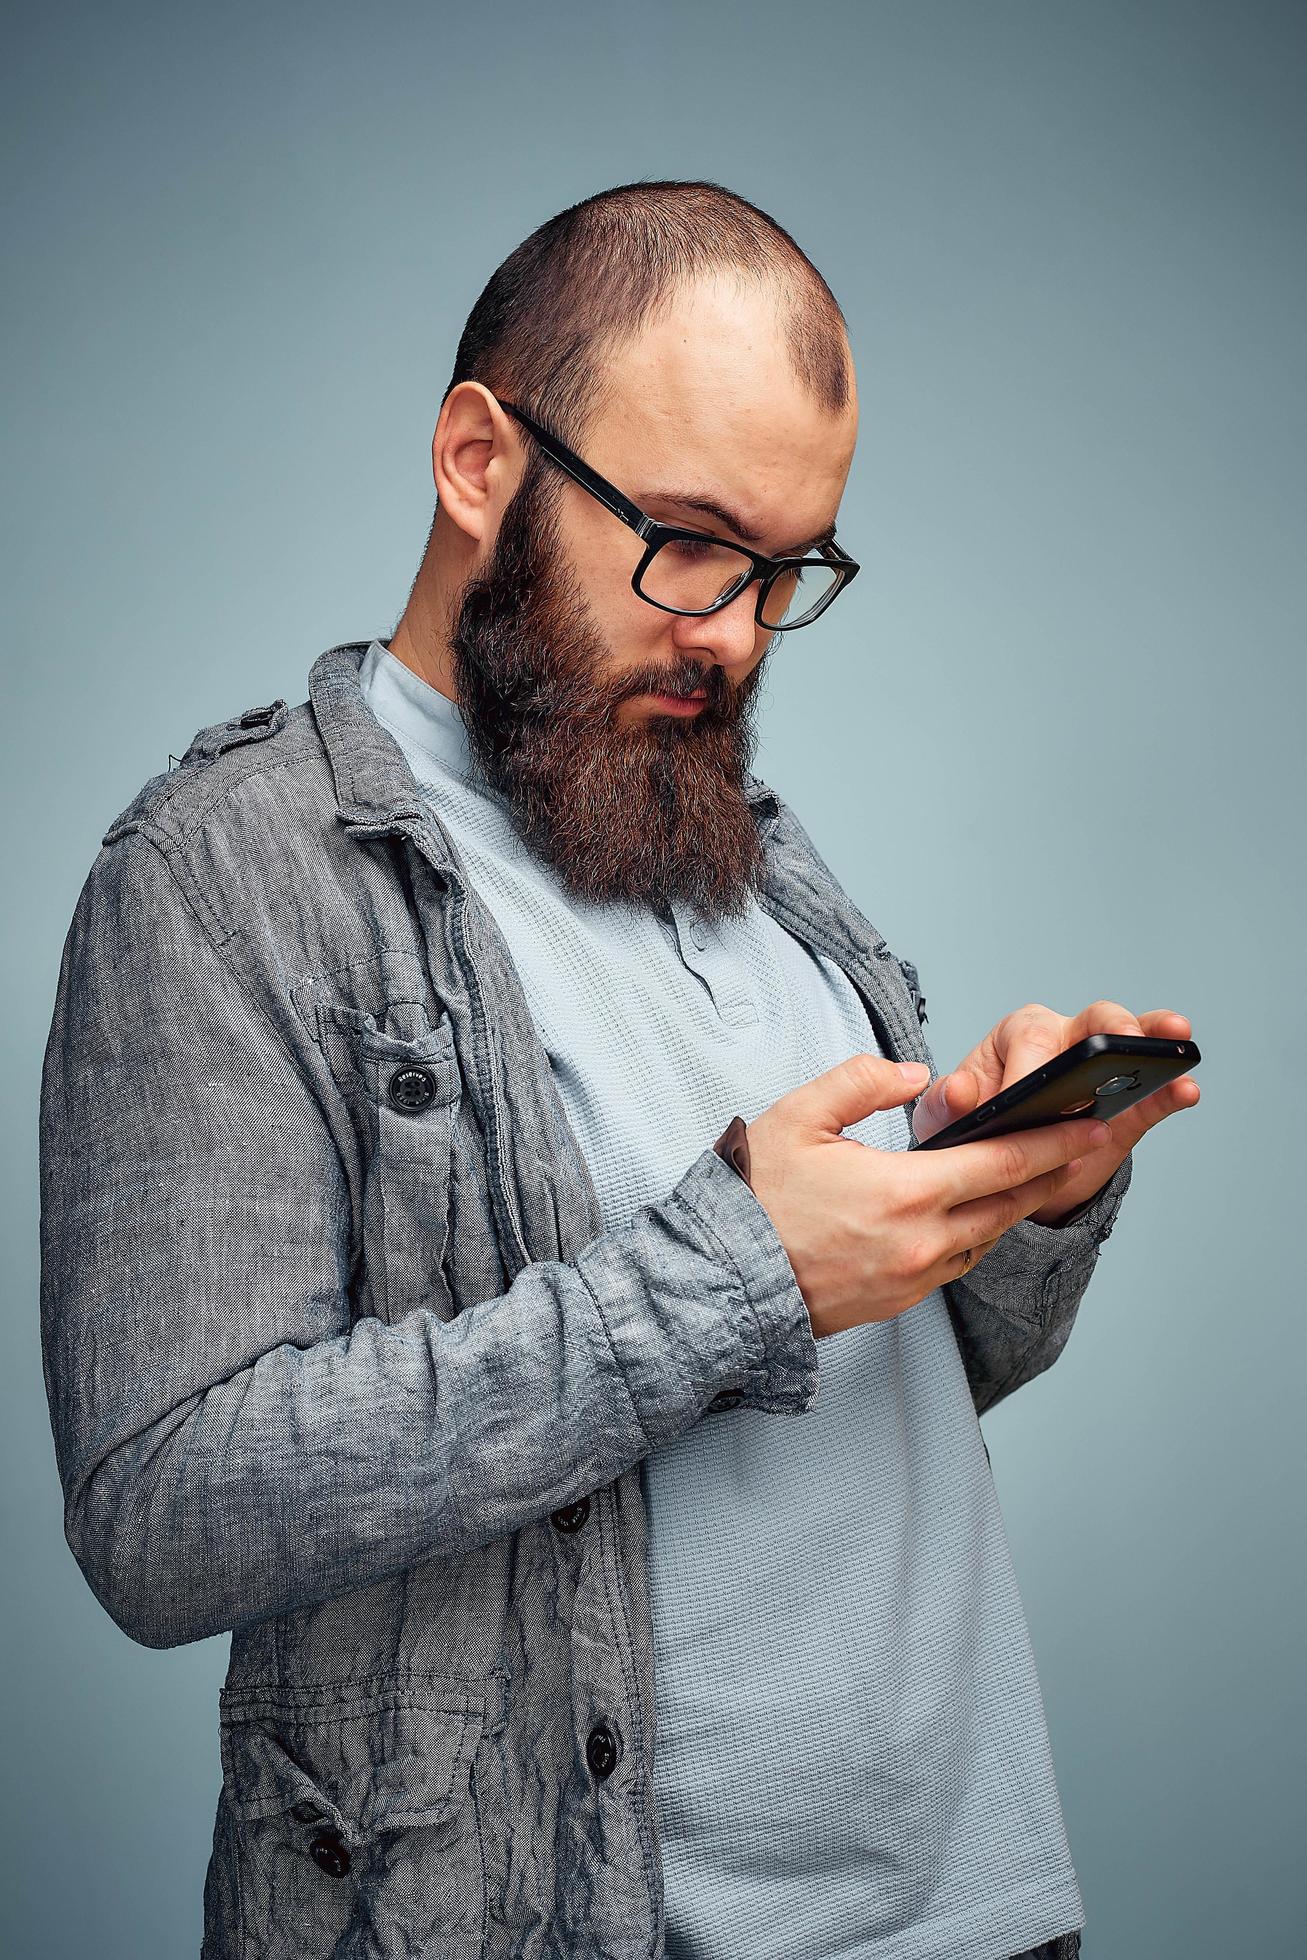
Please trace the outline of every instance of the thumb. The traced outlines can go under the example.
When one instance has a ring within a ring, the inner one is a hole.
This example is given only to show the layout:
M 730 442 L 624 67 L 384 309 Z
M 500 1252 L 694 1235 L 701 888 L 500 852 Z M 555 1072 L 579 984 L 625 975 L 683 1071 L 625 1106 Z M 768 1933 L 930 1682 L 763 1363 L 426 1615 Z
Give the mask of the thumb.
M 897 1063 L 869 1053 L 860 1053 L 833 1067 L 792 1091 L 787 1099 L 791 1115 L 811 1129 L 837 1134 L 873 1111 L 898 1106 L 920 1094 L 930 1079 L 930 1070 L 924 1063 Z

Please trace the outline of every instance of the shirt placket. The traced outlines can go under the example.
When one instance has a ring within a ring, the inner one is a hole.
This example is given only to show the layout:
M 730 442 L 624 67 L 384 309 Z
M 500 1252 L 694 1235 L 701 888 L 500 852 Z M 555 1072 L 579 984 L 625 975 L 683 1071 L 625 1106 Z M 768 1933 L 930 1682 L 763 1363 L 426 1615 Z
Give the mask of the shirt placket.
M 727 1026 L 744 1027 L 756 1024 L 759 1018 L 757 1004 L 743 972 L 727 951 L 716 928 L 692 909 L 674 902 L 670 909 L 682 961 L 706 986 L 719 1017 Z

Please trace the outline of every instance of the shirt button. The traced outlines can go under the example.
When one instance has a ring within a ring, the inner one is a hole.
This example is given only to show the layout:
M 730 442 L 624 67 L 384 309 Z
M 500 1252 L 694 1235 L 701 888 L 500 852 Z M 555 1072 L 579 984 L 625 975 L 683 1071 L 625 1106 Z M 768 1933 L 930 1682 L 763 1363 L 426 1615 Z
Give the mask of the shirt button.
M 710 1410 L 718 1410 L 731 1409 L 739 1406 L 743 1399 L 742 1391 L 726 1391 L 715 1396 L 709 1404 Z
M 617 1743 L 611 1731 L 604 1725 L 600 1724 L 593 1729 L 587 1739 L 586 1750 L 587 1761 L 596 1778 L 604 1779 L 611 1773 L 618 1759 Z
M 417 1112 L 428 1106 L 435 1096 L 436 1088 L 434 1077 L 428 1069 L 409 1065 L 397 1069 L 389 1080 L 388 1095 L 393 1106 L 406 1113 Z
M 707 935 L 704 927 L 696 921 L 690 925 L 690 936 L 693 943 L 698 950 L 704 950 L 707 943 Z
M 347 1874 L 351 1865 L 350 1852 L 336 1833 L 321 1833 L 313 1838 L 309 1846 L 310 1854 L 321 1869 L 330 1876 L 337 1878 Z
M 551 1513 L 551 1521 L 558 1530 L 565 1532 L 574 1532 L 587 1520 L 590 1508 L 590 1500 L 588 1496 L 571 1505 L 561 1508 Z

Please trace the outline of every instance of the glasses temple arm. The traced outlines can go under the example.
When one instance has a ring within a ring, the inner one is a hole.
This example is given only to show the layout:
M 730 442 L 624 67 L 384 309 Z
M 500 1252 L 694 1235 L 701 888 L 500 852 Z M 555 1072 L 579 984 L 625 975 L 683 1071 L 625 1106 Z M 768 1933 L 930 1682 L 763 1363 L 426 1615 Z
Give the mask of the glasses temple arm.
M 649 519 L 615 487 L 575 455 L 524 411 L 501 399 L 500 406 L 512 414 L 530 431 L 547 455 L 579 484 L 622 521 L 644 538 L 653 527 L 653 521 Z

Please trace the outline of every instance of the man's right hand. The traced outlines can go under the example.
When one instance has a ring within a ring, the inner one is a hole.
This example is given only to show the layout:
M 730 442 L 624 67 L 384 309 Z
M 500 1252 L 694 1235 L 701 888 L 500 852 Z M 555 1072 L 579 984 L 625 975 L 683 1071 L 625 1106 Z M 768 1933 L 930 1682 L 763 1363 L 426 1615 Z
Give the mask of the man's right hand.
M 1078 1119 L 933 1151 L 881 1151 L 840 1134 L 875 1110 L 901 1105 L 921 1093 L 930 1074 L 919 1064 L 909 1079 L 895 1062 L 862 1052 L 786 1094 L 747 1125 L 751 1185 L 785 1248 L 817 1339 L 860 1324 L 897 1317 L 940 1285 L 963 1276 L 963 1254 L 972 1250 L 971 1271 L 1012 1225 L 1044 1206 L 1075 1171 L 1077 1155 L 1100 1143 L 1105 1126 L 1092 1119 Z

